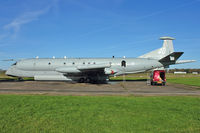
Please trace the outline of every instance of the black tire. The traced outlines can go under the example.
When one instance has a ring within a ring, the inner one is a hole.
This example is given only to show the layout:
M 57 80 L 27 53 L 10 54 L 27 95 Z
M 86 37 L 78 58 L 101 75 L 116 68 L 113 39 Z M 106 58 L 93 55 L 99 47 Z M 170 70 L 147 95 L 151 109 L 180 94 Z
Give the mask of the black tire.
M 84 78 L 80 78 L 79 81 L 79 83 L 84 83 L 85 79 Z
M 23 78 L 19 77 L 18 76 L 18 81 L 23 81 Z
M 156 83 L 154 82 L 152 82 L 152 86 L 156 85 Z
M 91 83 L 92 82 L 91 78 L 86 78 L 85 81 L 85 83 Z

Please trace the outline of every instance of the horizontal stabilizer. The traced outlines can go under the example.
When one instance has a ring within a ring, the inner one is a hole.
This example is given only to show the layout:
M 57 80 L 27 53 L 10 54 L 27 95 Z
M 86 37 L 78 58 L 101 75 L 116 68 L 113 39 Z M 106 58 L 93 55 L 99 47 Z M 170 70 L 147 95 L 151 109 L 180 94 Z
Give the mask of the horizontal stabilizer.
M 196 62 L 196 60 L 179 60 L 181 61 L 176 61 L 175 65 L 176 64 L 182 64 L 187 63 Z
M 165 57 L 159 60 L 159 62 L 163 63 L 167 62 L 165 63 L 170 62 L 168 63 L 174 62 L 175 64 L 176 60 L 185 52 L 174 52 Z

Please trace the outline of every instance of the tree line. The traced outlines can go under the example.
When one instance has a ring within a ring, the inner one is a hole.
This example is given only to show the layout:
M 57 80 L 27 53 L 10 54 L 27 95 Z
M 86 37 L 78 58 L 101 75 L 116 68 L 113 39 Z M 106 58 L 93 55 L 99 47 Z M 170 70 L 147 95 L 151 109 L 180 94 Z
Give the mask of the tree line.
M 180 72 L 185 72 L 189 73 L 196 72 L 200 73 L 200 69 L 169 69 L 168 73 L 169 71 L 169 73 Z

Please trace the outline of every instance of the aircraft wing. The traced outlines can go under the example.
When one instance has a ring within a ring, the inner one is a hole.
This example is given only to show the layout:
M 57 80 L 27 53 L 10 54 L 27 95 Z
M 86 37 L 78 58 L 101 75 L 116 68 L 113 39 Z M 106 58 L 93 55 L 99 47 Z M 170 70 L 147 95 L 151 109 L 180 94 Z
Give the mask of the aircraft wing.
M 112 65 L 104 63 L 103 63 L 101 64 L 93 64 L 85 65 L 77 66 L 77 69 L 81 71 L 95 70 L 100 69 L 108 68 Z
M 105 68 L 108 68 L 112 65 L 108 63 L 103 63 L 101 64 L 95 64 L 81 65 L 77 66 L 63 67 L 56 68 L 57 73 L 58 72 L 65 73 L 72 73 L 70 74 L 75 73 L 79 73 L 84 72 L 84 73 L 88 72 L 92 72 L 96 71 L 96 72 L 100 71 L 104 71 Z

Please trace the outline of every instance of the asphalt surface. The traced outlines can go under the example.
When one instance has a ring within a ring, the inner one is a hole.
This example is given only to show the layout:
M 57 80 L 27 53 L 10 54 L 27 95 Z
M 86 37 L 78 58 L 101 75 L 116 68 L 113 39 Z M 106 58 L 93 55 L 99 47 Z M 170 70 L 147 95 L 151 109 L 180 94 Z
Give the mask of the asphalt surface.
M 19 82 L 13 81 L 1 81 L 0 84 L 0 94 L 37 94 L 58 95 L 141 95 L 147 96 L 168 95 L 200 95 L 200 89 L 194 87 L 182 85 L 175 84 L 171 84 L 167 83 L 166 86 L 151 86 L 146 84 L 146 81 L 142 81 L 122 82 L 124 81 L 118 82 L 110 82 L 107 84 L 97 84 L 75 83 L 65 82 L 35 81 L 23 81 Z

